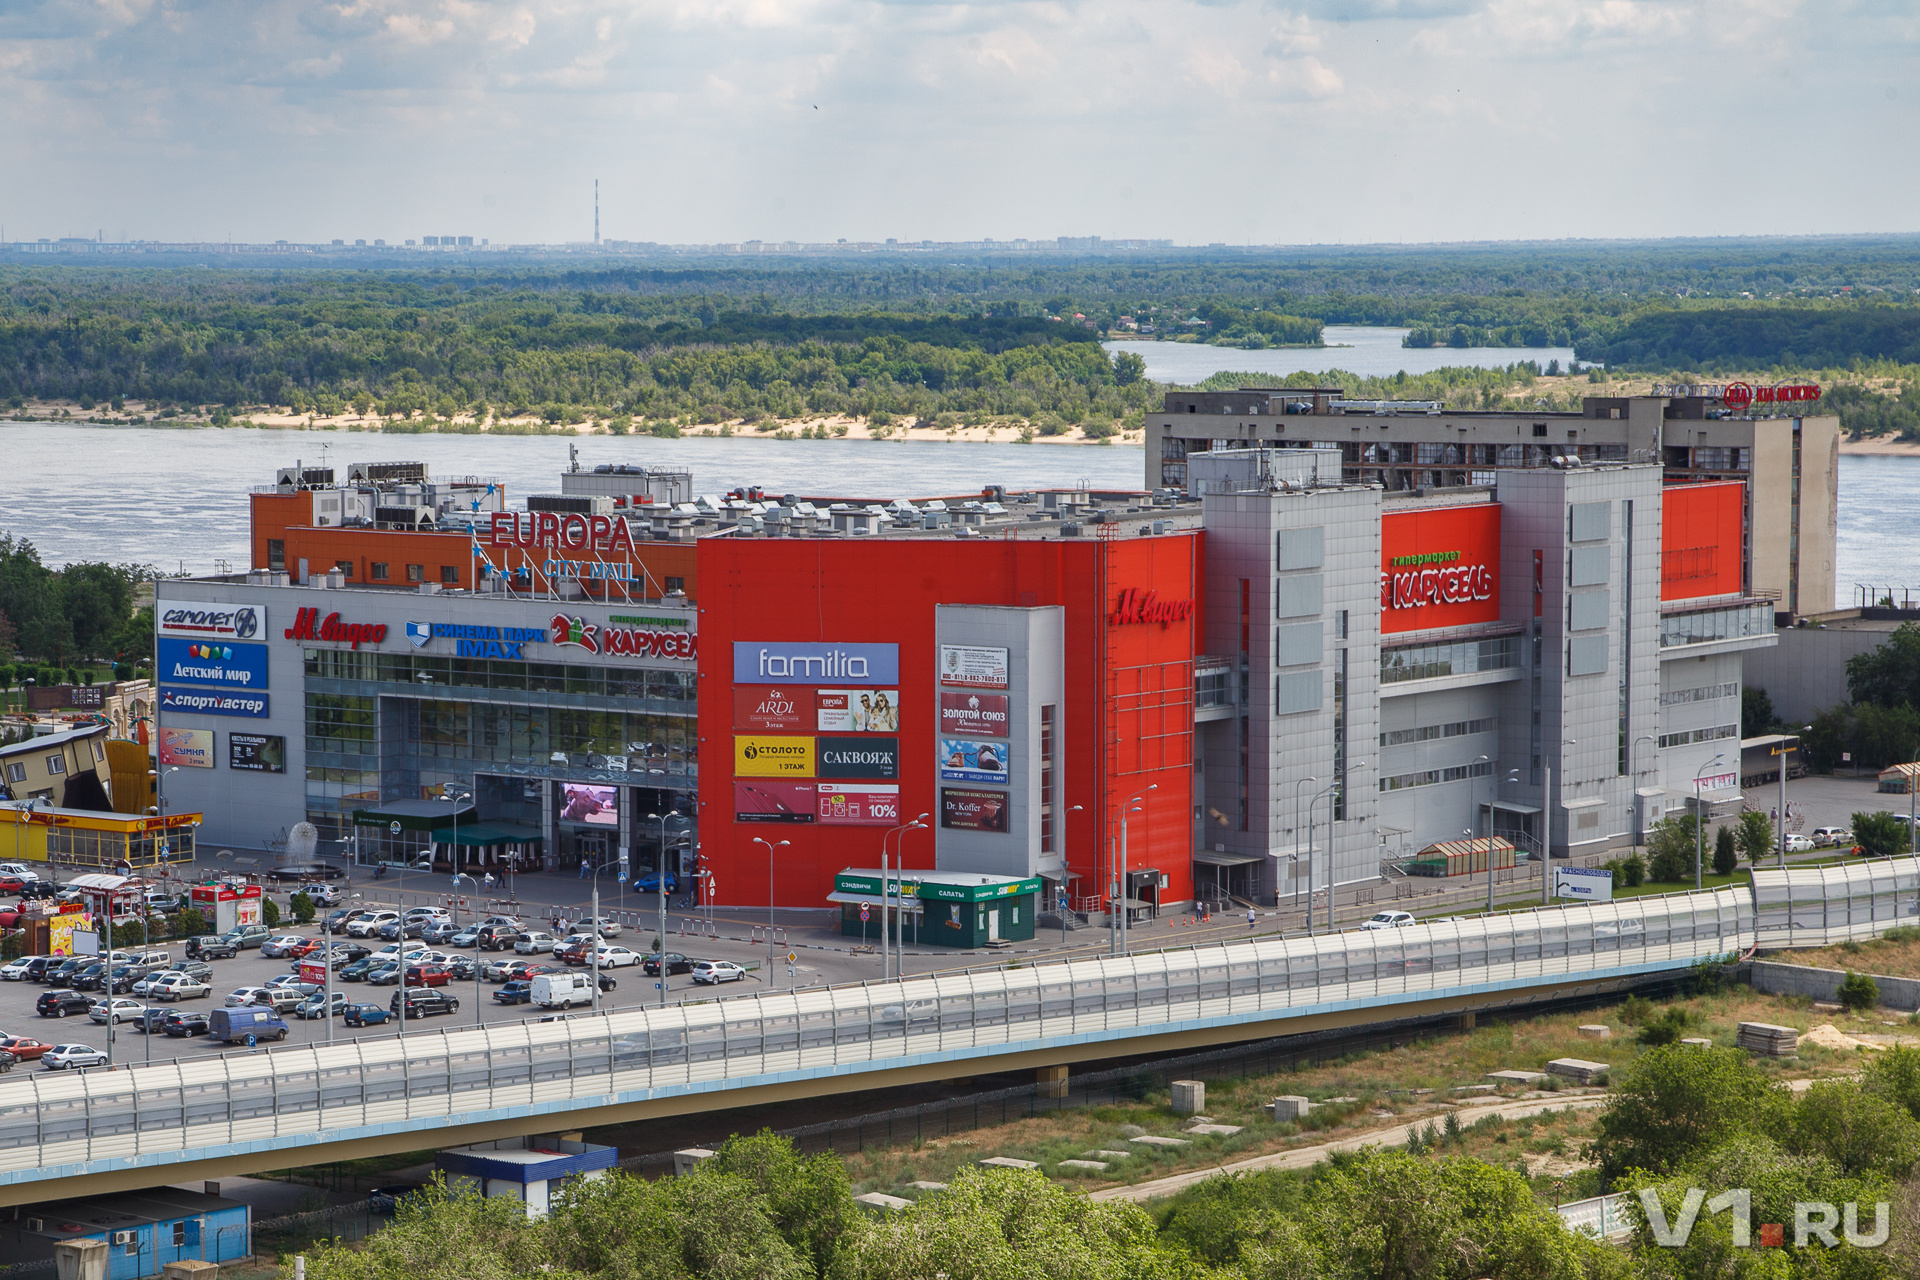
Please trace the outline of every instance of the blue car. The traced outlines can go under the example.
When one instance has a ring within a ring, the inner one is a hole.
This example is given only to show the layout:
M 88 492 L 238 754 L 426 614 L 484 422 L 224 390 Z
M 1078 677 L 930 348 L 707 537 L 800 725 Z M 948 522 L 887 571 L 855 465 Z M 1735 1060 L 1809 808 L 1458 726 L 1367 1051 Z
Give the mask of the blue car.
M 531 1001 L 531 981 L 515 980 L 507 983 L 493 993 L 493 998 L 498 1002 L 505 1004 L 527 1003 Z
M 659 872 L 652 872 L 640 878 L 635 885 L 635 891 L 640 892 L 659 892 Z M 668 872 L 666 876 L 667 892 L 671 894 L 677 892 L 677 878 L 674 873 Z
M 344 1023 L 349 1026 L 367 1026 L 387 1023 L 391 1015 L 388 1008 L 372 1004 L 349 1004 L 344 1011 Z

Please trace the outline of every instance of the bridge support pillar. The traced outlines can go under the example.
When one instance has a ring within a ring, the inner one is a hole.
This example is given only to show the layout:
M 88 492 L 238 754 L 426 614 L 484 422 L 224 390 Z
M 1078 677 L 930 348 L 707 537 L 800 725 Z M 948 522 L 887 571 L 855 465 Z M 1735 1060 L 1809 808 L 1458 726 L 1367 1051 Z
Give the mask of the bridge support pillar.
M 1476 1026 L 1476 1015 L 1472 1010 L 1458 1015 L 1457 1026 L 1459 1030 L 1473 1030 Z
M 1038 1096 L 1046 1098 L 1065 1099 L 1068 1095 L 1069 1068 L 1065 1065 L 1040 1067 L 1036 1071 L 1036 1077 Z

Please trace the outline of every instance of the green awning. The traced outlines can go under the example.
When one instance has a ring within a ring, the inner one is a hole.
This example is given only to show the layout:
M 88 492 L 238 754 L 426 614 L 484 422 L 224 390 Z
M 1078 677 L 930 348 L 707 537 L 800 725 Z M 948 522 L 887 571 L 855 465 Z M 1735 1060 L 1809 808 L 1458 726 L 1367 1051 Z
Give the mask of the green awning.
M 431 838 L 436 843 L 478 847 L 512 844 L 540 843 L 544 839 L 539 828 L 522 824 L 490 822 L 461 823 L 456 830 L 452 827 L 436 828 L 431 832 Z
M 451 821 L 456 815 L 463 820 L 475 813 L 471 805 L 456 810 L 455 806 L 443 801 L 415 800 L 396 800 L 375 808 L 354 810 L 352 815 L 353 825 L 386 828 L 397 821 L 403 831 L 430 832 L 438 825 Z

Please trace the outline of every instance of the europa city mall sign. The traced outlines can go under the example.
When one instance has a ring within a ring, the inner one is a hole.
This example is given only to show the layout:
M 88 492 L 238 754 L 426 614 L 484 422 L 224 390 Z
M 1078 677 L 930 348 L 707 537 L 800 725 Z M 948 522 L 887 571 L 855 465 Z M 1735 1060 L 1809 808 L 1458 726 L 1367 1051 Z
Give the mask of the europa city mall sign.
M 1496 621 L 1500 618 L 1498 579 L 1501 525 L 1499 504 L 1482 504 L 1386 514 L 1382 517 L 1381 632 L 1387 634 Z

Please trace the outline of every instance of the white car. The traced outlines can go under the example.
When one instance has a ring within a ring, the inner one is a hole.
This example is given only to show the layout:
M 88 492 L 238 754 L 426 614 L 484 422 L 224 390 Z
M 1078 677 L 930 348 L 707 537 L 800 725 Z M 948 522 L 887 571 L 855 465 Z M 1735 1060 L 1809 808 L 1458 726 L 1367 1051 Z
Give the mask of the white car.
M 552 948 L 552 954 L 556 957 L 560 956 L 564 951 L 576 945 L 595 945 L 598 941 L 594 934 L 585 932 L 575 932 L 569 934 L 564 938 L 555 942 Z
M 523 923 L 518 917 L 498 915 L 494 915 L 479 921 L 475 928 L 477 929 L 489 926 L 496 926 L 512 929 L 516 931 L 523 929 Z
M 96 1003 L 89 1011 L 89 1018 L 97 1023 L 106 1024 L 110 1021 L 116 1025 L 123 1021 L 137 1021 L 146 1015 L 146 1006 L 135 1000 L 124 998 L 116 998 L 109 1002 L 104 1000 Z
M 602 945 L 598 949 L 597 955 L 598 967 L 603 969 L 633 966 L 639 964 L 643 958 L 639 953 L 627 947 Z
M 22 956 L 0 967 L 0 980 L 11 981 L 19 981 L 23 980 L 30 964 L 35 960 L 42 958 L 35 956 Z
M 158 976 L 149 988 L 148 994 L 151 999 L 176 1002 L 184 999 L 209 997 L 212 993 L 210 985 L 190 975 L 182 973 L 169 973 Z
M 1817 828 L 1812 834 L 1812 840 L 1817 847 L 1848 845 L 1854 844 L 1854 835 L 1850 828 L 1844 827 L 1830 826 Z M 4 971 L 0 971 L 0 976 L 4 976 Z
M 0 875 L 11 875 L 23 880 L 36 881 L 40 879 L 36 871 L 30 869 L 27 864 L 20 862 L 0 862 Z
M 297 973 L 288 973 L 275 976 L 264 984 L 267 989 L 275 991 L 293 991 L 299 993 L 303 998 L 323 989 L 322 985 L 303 981 Z
M 1815 842 L 1807 836 L 1796 833 L 1788 833 L 1784 840 L 1785 850 L 1790 853 L 1808 852 L 1815 848 Z
M 346 935 L 356 937 L 367 937 L 376 935 L 380 926 L 397 921 L 401 918 L 397 912 L 389 910 L 369 912 L 353 919 L 346 926 Z
M 109 1061 L 105 1052 L 87 1045 L 67 1044 L 54 1046 L 39 1059 L 44 1070 L 80 1069 L 104 1065 Z
M 1409 912 L 1389 910 L 1380 912 L 1361 924 L 1360 928 L 1364 930 L 1387 930 L 1412 926 L 1417 922 Z
M 271 1007 L 271 988 L 264 987 L 243 987 L 230 992 L 224 1001 L 224 1007 L 230 1008 L 251 1007 Z
M 732 962 L 704 960 L 695 963 L 691 972 L 692 980 L 697 983 L 717 984 L 724 982 L 744 980 L 747 971 L 739 965 Z

